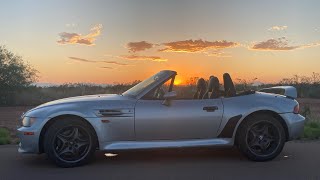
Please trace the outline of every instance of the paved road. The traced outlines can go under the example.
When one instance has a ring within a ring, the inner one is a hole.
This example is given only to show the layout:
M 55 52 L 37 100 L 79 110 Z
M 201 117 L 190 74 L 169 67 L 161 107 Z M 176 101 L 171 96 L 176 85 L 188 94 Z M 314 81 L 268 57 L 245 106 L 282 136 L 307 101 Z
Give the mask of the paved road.
M 146 179 L 160 179 L 164 180 L 177 179 L 213 180 L 218 179 L 313 179 L 320 179 L 320 141 L 317 142 L 293 142 L 287 143 L 282 153 L 275 160 L 267 162 L 252 162 L 243 157 L 236 149 L 186 149 L 142 151 L 119 152 L 117 156 L 111 157 L 107 157 L 101 152 L 97 152 L 94 160 L 91 164 L 81 167 L 65 169 L 56 167 L 46 157 L 46 155 L 22 155 L 16 152 L 16 146 L 11 145 L 7 146 L 0 146 L 0 179 L 19 179 L 24 180 L 31 179 L 35 180 L 40 179 L 48 180 L 53 179 L 90 179 L 123 179 L 130 180 L 135 179 L 139 180 Z

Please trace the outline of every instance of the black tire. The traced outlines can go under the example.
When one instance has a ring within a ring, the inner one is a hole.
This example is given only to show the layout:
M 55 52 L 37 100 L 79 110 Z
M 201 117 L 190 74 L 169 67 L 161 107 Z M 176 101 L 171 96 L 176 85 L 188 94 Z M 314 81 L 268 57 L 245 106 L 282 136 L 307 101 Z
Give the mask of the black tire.
M 57 166 L 66 168 L 80 166 L 85 164 L 89 162 L 92 158 L 96 149 L 97 145 L 97 140 L 95 135 L 94 130 L 91 126 L 79 119 L 75 118 L 63 118 L 55 121 L 48 129 L 45 134 L 44 141 L 44 152 L 48 155 L 49 159 L 53 161 Z
M 255 161 L 264 161 L 271 160 L 278 156 L 282 150 L 284 146 L 286 138 L 284 128 L 281 123 L 277 119 L 270 115 L 266 114 L 257 114 L 245 120 L 240 126 L 237 132 L 236 137 L 236 142 L 240 151 L 249 159 Z

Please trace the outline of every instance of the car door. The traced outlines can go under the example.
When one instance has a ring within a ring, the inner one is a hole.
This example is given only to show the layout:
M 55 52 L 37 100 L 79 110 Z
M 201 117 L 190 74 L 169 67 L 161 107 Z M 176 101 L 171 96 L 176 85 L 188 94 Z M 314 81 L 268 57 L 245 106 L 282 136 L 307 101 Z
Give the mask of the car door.
M 141 99 L 137 101 L 135 108 L 135 128 L 136 140 L 172 140 L 195 139 L 202 139 L 215 138 L 217 135 L 217 131 L 220 125 L 223 113 L 223 106 L 222 101 L 219 97 L 218 99 L 206 99 L 184 100 L 171 100 L 170 107 L 162 104 L 163 100 L 145 100 Z

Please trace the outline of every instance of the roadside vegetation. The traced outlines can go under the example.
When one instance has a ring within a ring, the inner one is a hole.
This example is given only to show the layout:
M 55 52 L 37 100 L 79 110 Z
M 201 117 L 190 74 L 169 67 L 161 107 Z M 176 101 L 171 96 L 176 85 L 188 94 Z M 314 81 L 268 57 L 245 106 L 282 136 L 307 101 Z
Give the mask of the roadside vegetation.
M 252 89 L 253 90 L 257 90 L 263 88 L 275 86 L 285 86 L 290 85 L 288 86 L 293 86 L 297 89 L 298 97 L 299 98 L 307 98 L 320 99 L 320 74 L 318 73 L 312 72 L 312 74 L 308 76 L 304 76 L 294 75 L 292 77 L 286 78 L 281 79 L 279 82 L 271 84 L 262 84 L 258 86 L 253 86 L 254 82 L 258 79 L 256 78 L 255 78 L 251 80 L 236 79 L 236 89 L 240 91 Z
M 78 96 L 100 94 L 117 94 L 121 93 L 138 83 L 136 82 L 126 84 L 118 84 L 106 86 L 94 85 L 80 83 L 72 84 L 65 84 L 57 86 L 45 87 L 39 87 L 32 85 L 13 91 L 6 93 L 6 96 L 0 96 L 0 106 L 36 106 L 42 104 L 46 102 L 63 98 Z
M 320 118 L 318 117 L 311 111 L 309 106 L 307 105 L 302 109 L 301 113 L 305 118 L 306 116 L 306 121 L 303 134 L 302 133 L 301 139 L 314 140 L 316 140 L 320 138 Z
M 3 128 L 0 128 L 0 145 L 10 144 L 11 142 L 10 133 L 7 129 Z
M 7 88 L 5 92 L 0 86 L 0 106 L 35 106 L 50 101 L 63 98 L 77 96 L 99 94 L 119 94 L 125 91 L 141 81 L 135 81 L 128 83 L 102 85 L 79 83 L 70 83 L 57 86 L 38 87 L 31 84 L 17 87 Z M 264 84 L 257 86 L 253 85 L 254 79 L 250 81 L 239 79 L 235 79 L 235 84 L 237 91 L 256 90 L 263 88 L 281 85 L 290 85 L 296 87 L 298 91 L 298 98 L 316 98 L 320 99 L 320 74 L 314 73 L 309 77 L 305 77 L 295 76 L 291 78 L 286 78 L 275 84 Z M 176 90 L 179 98 L 188 98 L 192 97 L 196 90 L 196 84 L 198 77 L 191 78 L 183 84 L 175 87 L 175 92 Z M 0 78 L 1 80 L 1 73 Z

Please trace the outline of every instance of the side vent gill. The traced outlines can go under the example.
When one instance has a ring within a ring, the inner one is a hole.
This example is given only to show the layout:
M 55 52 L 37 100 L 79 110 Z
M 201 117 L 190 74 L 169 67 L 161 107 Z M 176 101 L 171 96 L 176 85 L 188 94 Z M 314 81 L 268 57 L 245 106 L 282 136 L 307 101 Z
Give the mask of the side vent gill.
M 95 111 L 95 114 L 100 117 L 129 117 L 133 116 L 133 109 L 100 109 Z

